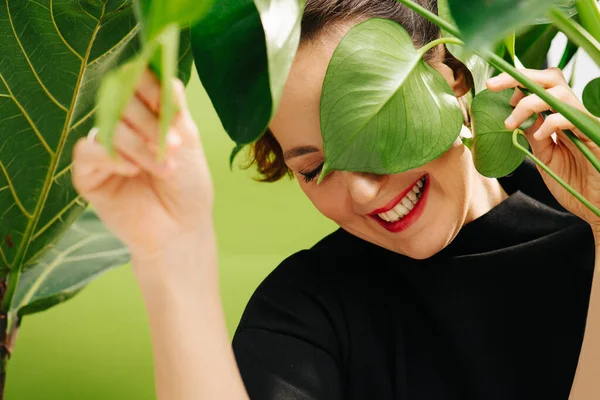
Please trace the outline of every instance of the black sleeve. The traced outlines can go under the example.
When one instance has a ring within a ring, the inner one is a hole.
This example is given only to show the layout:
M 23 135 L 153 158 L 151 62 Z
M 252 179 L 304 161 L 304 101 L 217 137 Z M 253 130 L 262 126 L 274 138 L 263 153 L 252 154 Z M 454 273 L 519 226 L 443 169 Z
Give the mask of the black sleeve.
M 335 299 L 320 278 L 309 251 L 296 254 L 282 263 L 258 288 L 247 305 L 233 340 L 233 349 L 242 377 L 251 400 L 314 399 L 338 400 L 343 398 L 340 349 L 337 325 L 341 315 Z

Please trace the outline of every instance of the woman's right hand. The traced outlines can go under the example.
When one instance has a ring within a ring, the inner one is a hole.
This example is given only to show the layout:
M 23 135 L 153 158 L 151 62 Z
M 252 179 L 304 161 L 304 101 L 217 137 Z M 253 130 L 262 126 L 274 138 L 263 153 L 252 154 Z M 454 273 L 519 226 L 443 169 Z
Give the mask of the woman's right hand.
M 158 116 L 160 104 L 160 83 L 151 71 L 147 70 L 137 86 L 135 95 L 127 107 L 114 135 L 114 144 L 118 154 L 116 159 L 111 158 L 105 148 L 95 140 L 81 139 L 76 143 L 73 156 L 73 181 L 76 189 L 95 209 L 99 217 L 112 232 L 127 245 L 134 258 L 148 259 L 167 250 L 170 245 L 186 238 L 193 238 L 212 231 L 213 188 L 197 128 L 186 105 L 184 87 L 178 79 L 175 83 L 174 96 L 180 110 L 170 126 L 166 162 L 163 166 L 157 162 L 159 126 Z

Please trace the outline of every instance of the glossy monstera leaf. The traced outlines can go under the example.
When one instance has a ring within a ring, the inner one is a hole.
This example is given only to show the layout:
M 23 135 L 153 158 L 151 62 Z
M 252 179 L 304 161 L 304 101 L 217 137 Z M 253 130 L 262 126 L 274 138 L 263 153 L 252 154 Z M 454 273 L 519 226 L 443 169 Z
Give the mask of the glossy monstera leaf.
M 595 116 L 600 117 L 600 78 L 596 78 L 587 84 L 583 92 L 583 96 L 582 96 L 585 107 Z
M 506 129 L 504 122 L 513 111 L 509 103 L 514 91 L 510 90 L 499 92 L 493 92 L 486 90 L 476 95 L 471 108 L 473 137 L 471 147 L 474 163 L 479 173 L 485 176 L 496 178 L 505 176 L 513 172 L 525 159 L 525 154 L 512 145 L 512 130 Z M 535 115 L 528 119 L 521 129 L 526 129 L 531 126 L 537 117 Z M 518 139 L 521 146 L 528 147 L 528 143 L 524 135 L 519 135 Z
M 546 24 L 550 21 L 542 17 L 553 7 L 560 6 L 566 10 L 575 10 L 573 0 L 448 0 L 451 12 L 468 46 L 475 49 L 490 48 L 512 32 L 517 31 L 529 24 Z
M 93 280 L 112 268 L 125 264 L 129 261 L 129 253 L 127 248 L 105 228 L 103 224 L 92 211 L 86 211 L 70 228 L 57 244 L 30 268 L 21 275 L 19 283 L 12 305 L 11 312 L 21 317 L 28 314 L 42 311 L 71 298 Z
M 325 76 L 321 101 L 321 126 L 324 144 L 325 162 L 321 179 L 332 170 L 359 171 L 380 174 L 397 173 L 421 166 L 443 154 L 459 136 L 463 118 L 458 102 L 447 82 L 437 71 L 421 59 L 427 49 L 415 49 L 408 33 L 397 23 L 383 19 L 372 19 L 359 24 L 349 31 L 335 51 Z
M 215 5 L 207 16 L 192 28 L 192 45 L 196 67 L 203 85 L 211 99 L 225 129 L 231 138 L 238 144 L 252 143 L 264 133 L 276 110 L 299 43 L 301 19 L 305 0 L 215 0 Z

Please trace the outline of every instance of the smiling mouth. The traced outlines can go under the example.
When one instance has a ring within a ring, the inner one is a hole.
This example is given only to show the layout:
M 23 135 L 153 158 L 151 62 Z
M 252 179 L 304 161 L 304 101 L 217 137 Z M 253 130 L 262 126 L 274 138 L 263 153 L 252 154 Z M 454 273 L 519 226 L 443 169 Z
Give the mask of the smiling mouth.
M 418 180 L 411 188 L 402 193 L 389 204 L 385 207 L 377 210 L 369 215 L 386 229 L 392 232 L 399 232 L 407 228 L 415 222 L 421 215 L 425 205 L 429 187 L 429 178 L 427 174 Z

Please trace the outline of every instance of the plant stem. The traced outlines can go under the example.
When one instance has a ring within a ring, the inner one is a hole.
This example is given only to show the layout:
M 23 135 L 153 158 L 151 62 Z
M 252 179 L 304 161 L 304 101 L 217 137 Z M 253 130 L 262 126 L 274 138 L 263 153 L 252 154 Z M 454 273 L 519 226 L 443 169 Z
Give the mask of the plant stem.
M 8 344 L 8 337 L 7 333 L 8 329 L 8 312 L 0 312 L 0 400 L 4 400 L 4 392 L 6 380 L 6 372 L 8 360 L 10 356 L 10 352 Z M 0 285 L 0 299 L 3 299 L 7 291 L 6 276 L 2 278 Z
M 430 42 L 418 50 L 420 51 L 422 57 L 428 51 L 433 48 L 441 44 L 444 44 L 449 43 L 464 46 L 464 42 L 456 38 L 450 37 L 443 37 Z
M 571 40 L 585 50 L 592 59 L 600 66 L 600 42 L 575 21 L 567 17 L 564 13 L 556 9 L 552 9 L 549 16 L 555 26 L 559 29 Z
M 582 24 L 586 29 L 596 40 L 600 42 L 600 11 L 596 3 L 596 0 L 575 0 L 575 2 Z
M 589 116 L 583 112 L 557 99 L 546 91 L 543 87 L 535 82 L 515 68 L 510 64 L 489 50 L 479 52 L 479 55 L 496 68 L 507 73 L 512 76 L 526 88 L 537 95 L 555 110 L 562 114 L 594 142 L 600 146 L 600 124 L 596 119 Z
M 548 167 L 518 142 L 517 137 L 521 130 L 519 129 L 514 129 L 512 136 L 512 141 L 514 146 L 524 153 L 529 157 L 541 168 L 564 188 L 576 198 L 589 209 L 598 216 L 600 216 L 600 210 L 596 207 L 588 200 L 564 181 Z
M 568 40 L 567 44 L 566 45 L 561 59 L 558 65 L 559 70 L 560 69 L 564 69 L 568 64 L 574 56 L 579 48 L 572 40 Z
M 395 0 L 400 3 L 401 3 L 410 8 L 452 35 L 458 38 L 462 37 L 457 27 L 425 8 L 415 3 L 411 0 Z

